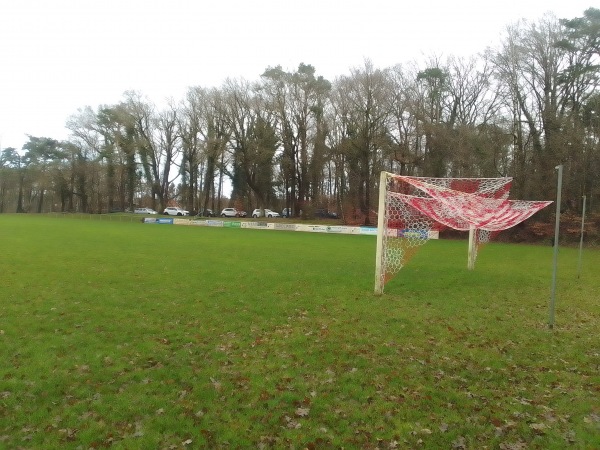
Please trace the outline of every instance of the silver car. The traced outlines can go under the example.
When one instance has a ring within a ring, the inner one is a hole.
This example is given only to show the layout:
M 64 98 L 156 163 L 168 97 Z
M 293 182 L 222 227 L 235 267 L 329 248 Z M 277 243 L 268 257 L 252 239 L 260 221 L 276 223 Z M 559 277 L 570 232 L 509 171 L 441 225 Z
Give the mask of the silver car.
M 178 216 L 187 216 L 189 215 L 189 211 L 181 209 L 182 208 L 176 207 L 168 207 L 164 210 L 163 214 L 167 215 Z
M 150 208 L 136 208 L 134 211 L 135 214 L 149 214 L 154 215 L 158 213 L 154 210 Z
M 264 210 L 266 218 L 267 217 L 272 218 L 280 217 L 280 215 L 278 212 L 268 209 L 266 209 Z
M 221 215 L 223 217 L 239 217 L 242 215 L 241 212 L 234 208 L 224 208 L 221 212 L 220 216 Z

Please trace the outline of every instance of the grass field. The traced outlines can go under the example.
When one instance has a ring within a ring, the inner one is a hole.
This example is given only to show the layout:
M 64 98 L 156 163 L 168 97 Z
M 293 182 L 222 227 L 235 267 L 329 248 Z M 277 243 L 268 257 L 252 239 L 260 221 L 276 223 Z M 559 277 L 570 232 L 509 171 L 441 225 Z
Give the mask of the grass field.
M 552 248 L 539 246 L 489 244 L 480 253 L 475 271 L 466 271 L 466 241 L 430 241 L 387 287 L 385 296 L 373 297 L 375 237 L 159 225 L 0 214 L 0 448 L 53 449 L 320 448 L 589 449 L 600 448 L 600 250 L 584 250 L 582 276 L 577 279 L 577 249 L 560 249 L 555 328 L 547 327 L 552 268 Z

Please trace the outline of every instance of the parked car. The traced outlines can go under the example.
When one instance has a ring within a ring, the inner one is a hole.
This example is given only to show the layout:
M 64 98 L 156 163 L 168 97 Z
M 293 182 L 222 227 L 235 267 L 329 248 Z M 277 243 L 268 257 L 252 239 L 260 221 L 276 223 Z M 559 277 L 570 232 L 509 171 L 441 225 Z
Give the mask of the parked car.
M 207 209 L 205 210 L 201 209 L 197 214 L 198 217 L 215 217 L 215 214 L 213 210 L 211 209 Z
M 154 210 L 150 208 L 136 208 L 134 211 L 135 214 L 149 214 L 154 215 L 158 213 Z
M 243 217 L 247 216 L 245 211 L 240 211 L 234 208 L 224 208 L 221 212 L 221 217 Z
M 178 216 L 187 216 L 189 215 L 189 211 L 181 209 L 182 208 L 176 207 L 168 207 L 164 210 L 163 214 L 167 215 Z
M 266 217 L 271 218 L 280 217 L 280 214 L 270 209 L 263 209 L 265 210 L 259 209 L 255 209 L 252 213 L 252 217 L 255 218 L 262 217 Z
M 326 209 L 319 209 L 315 210 L 315 217 L 320 218 L 330 218 L 337 219 L 338 217 L 337 213 L 329 211 Z

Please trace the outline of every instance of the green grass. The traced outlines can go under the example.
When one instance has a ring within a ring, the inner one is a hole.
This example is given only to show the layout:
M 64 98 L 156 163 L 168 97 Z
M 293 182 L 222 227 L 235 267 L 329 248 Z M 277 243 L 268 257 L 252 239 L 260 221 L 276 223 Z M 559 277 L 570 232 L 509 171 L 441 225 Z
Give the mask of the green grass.
M 40 216 L 0 215 L 0 448 L 64 449 L 113 448 L 125 449 L 214 448 L 578 448 L 600 448 L 600 313 L 599 250 L 585 250 L 581 278 L 577 278 L 577 249 L 560 248 L 555 328 L 547 328 L 552 266 L 551 247 L 491 244 L 481 250 L 475 271 L 466 271 L 466 241 L 430 241 L 387 287 L 385 296 L 373 297 L 375 237 L 157 225 L 125 221 L 70 220 Z

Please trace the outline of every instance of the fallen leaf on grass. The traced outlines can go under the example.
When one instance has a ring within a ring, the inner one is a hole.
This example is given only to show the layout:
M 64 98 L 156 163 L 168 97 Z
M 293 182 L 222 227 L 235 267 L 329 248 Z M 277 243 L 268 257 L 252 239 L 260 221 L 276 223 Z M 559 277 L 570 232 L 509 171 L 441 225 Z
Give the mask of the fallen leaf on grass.
M 285 416 L 284 419 L 285 420 L 287 424 L 286 423 L 287 428 L 292 429 L 297 429 L 301 428 L 302 424 L 298 422 L 287 416 Z
M 600 415 L 592 413 L 588 416 L 584 417 L 584 419 L 583 419 L 585 423 L 590 424 L 596 422 L 600 422 Z
M 501 443 L 499 447 L 502 450 L 524 450 L 528 447 L 525 443 L 521 442 L 517 442 L 513 443 Z
M 546 427 L 546 425 L 542 423 L 533 423 L 528 426 L 537 433 L 540 434 L 544 434 Z
M 308 415 L 310 411 L 310 408 L 303 408 L 299 407 L 301 408 L 297 408 L 295 412 L 296 416 L 303 417 L 309 416 Z
M 216 389 L 214 390 L 220 391 L 222 388 L 222 384 L 214 378 L 210 377 L 210 380 L 213 385 L 213 387 Z
M 65 429 L 60 429 L 59 432 L 63 437 L 64 440 L 71 441 L 75 440 L 78 430 L 76 429 L 67 428 Z
M 452 448 L 455 449 L 465 449 L 466 447 L 466 441 L 464 437 L 462 435 L 452 442 Z

